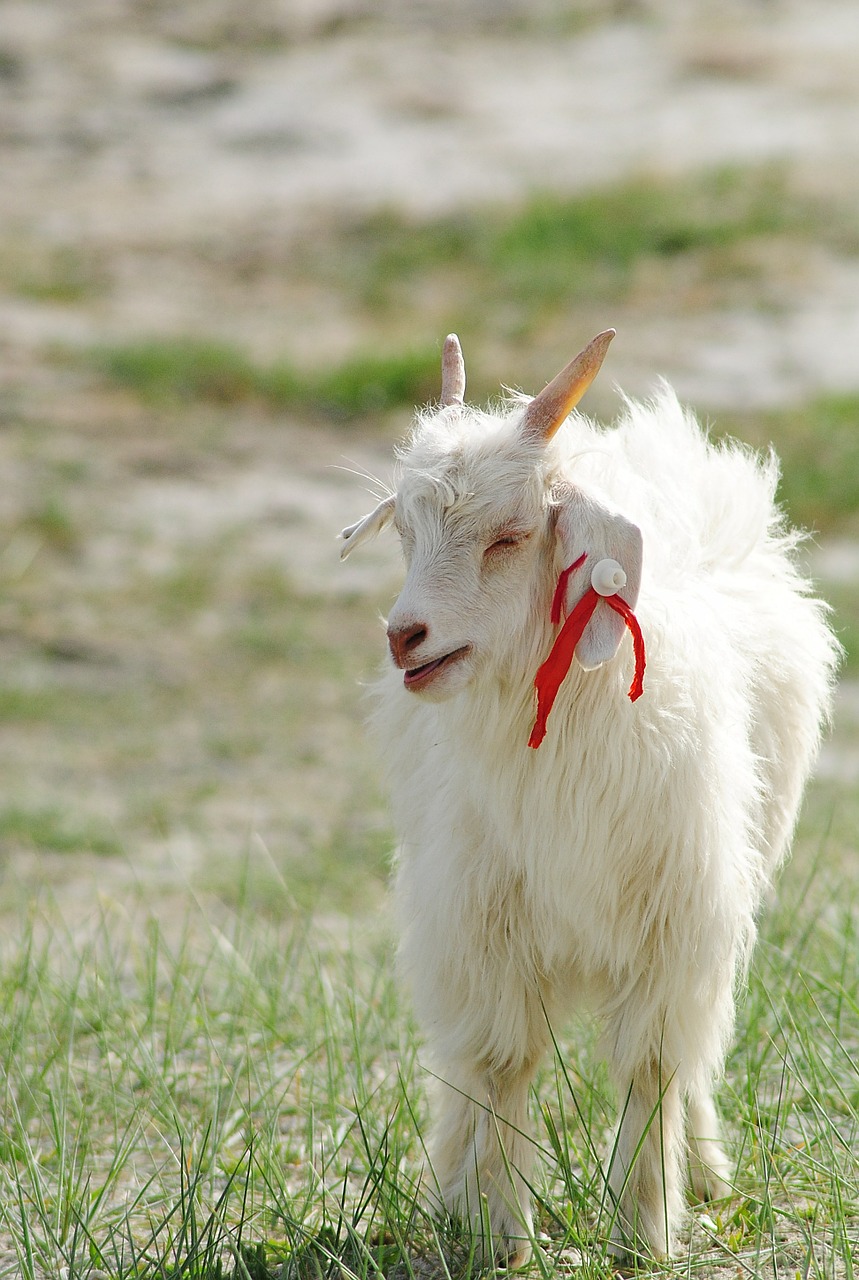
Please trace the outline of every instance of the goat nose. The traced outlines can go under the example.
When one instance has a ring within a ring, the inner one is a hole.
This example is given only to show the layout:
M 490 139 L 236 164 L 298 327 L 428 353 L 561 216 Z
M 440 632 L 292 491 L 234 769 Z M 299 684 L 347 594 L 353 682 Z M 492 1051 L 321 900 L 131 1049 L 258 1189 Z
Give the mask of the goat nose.
M 428 626 L 421 622 L 397 627 L 388 627 L 387 632 L 390 650 L 395 663 L 401 668 L 405 668 L 409 654 L 416 649 L 426 640 L 428 633 Z

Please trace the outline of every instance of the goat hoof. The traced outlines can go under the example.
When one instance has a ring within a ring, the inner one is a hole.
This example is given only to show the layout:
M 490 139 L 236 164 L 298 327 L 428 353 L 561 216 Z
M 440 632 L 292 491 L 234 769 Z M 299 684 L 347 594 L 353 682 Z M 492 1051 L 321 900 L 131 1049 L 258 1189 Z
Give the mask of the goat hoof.
M 530 1262 L 532 1255 L 532 1250 L 529 1242 L 517 1242 L 515 1244 L 511 1242 L 507 1249 L 499 1251 L 498 1264 L 509 1271 L 515 1271 L 524 1267 Z
M 667 1257 L 664 1251 L 651 1249 L 643 1241 L 639 1247 L 629 1243 L 624 1235 L 615 1235 L 608 1241 L 605 1250 L 607 1263 L 619 1273 L 652 1271 L 655 1265 L 665 1261 Z

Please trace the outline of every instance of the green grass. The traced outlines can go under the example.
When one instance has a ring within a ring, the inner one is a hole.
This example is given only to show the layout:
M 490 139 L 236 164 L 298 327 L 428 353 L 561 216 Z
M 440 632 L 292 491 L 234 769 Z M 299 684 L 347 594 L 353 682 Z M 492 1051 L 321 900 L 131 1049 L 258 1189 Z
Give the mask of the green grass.
M 192 339 L 179 338 L 174 340 L 153 339 L 123 346 L 96 351 L 93 356 L 107 376 L 119 385 L 131 388 L 150 401 L 185 403 L 200 400 L 231 404 L 259 393 L 262 375 L 252 362 L 237 349 L 228 345 Z M 283 394 L 288 395 L 289 389 L 285 381 Z
M 73 517 L 61 498 L 55 495 L 49 495 L 29 513 L 23 527 L 42 543 L 57 551 L 68 553 L 75 551 L 79 544 L 78 531 Z
M 859 245 L 850 218 L 793 193 L 779 167 L 726 168 L 677 179 L 644 176 L 584 194 L 538 193 L 517 206 L 488 206 L 428 220 L 410 220 L 395 212 L 375 214 L 301 244 L 306 275 L 332 290 L 348 313 L 394 319 L 412 332 L 442 332 L 456 326 L 469 342 L 521 352 L 544 344 L 546 333 L 568 323 L 571 314 L 600 316 L 646 293 L 649 312 L 716 302 L 766 294 L 767 269 L 763 246 L 778 246 L 788 262 L 802 256 L 809 244 L 824 241 L 840 252 L 855 253 Z M 480 376 L 510 376 L 504 368 L 479 372 Z M 481 395 L 496 388 L 487 381 Z
M 859 599 L 855 583 L 848 584 L 826 584 L 824 596 L 833 608 L 833 622 L 834 628 L 845 651 L 843 670 L 844 676 L 855 677 L 859 671 Z
M 346 421 L 429 400 L 437 396 L 440 337 L 453 327 L 464 334 L 475 376 L 470 392 L 478 401 L 496 393 L 503 380 L 544 376 L 546 334 L 562 340 L 574 317 L 583 325 L 616 320 L 618 310 L 647 298 L 647 314 L 747 302 L 765 305 L 771 291 L 773 246 L 780 253 L 777 277 L 821 241 L 840 253 L 856 254 L 859 244 L 852 218 L 793 193 L 781 168 L 763 166 L 722 169 L 679 179 L 643 177 L 577 196 L 542 191 L 517 206 L 495 205 L 419 221 L 391 211 L 315 228 L 278 271 L 299 299 L 309 294 L 361 335 L 352 358 L 323 365 L 300 366 L 286 358 L 265 364 L 251 358 L 239 345 L 206 337 L 153 338 L 89 352 L 84 359 L 107 377 L 153 403 L 257 401 L 275 409 L 291 408 Z
M 409 403 L 422 403 L 437 395 L 438 354 L 435 350 L 399 351 L 389 356 L 361 355 L 322 371 L 297 370 L 284 361 L 262 366 L 232 345 L 196 339 L 153 339 L 95 351 L 88 357 L 109 380 L 139 395 L 150 404 L 173 406 L 201 401 L 229 405 L 253 401 L 277 410 L 294 409 L 340 421 L 347 421 Z
M 141 908 L 107 910 L 85 934 L 68 932 L 50 906 L 5 940 L 0 968 L 0 1061 L 4 1123 L 0 1147 L 0 1234 L 16 1251 L 10 1274 L 87 1276 L 266 1280 L 275 1273 L 298 1277 L 465 1276 L 478 1270 L 463 1239 L 426 1217 L 414 1193 L 427 1119 L 426 1074 L 418 1067 L 416 1038 L 394 982 L 390 943 L 374 924 L 321 926 L 293 912 L 270 924 L 245 901 L 232 911 L 190 913 L 184 927 L 167 932 Z M 805 861 L 789 873 L 781 903 L 767 918 L 721 1097 L 736 1167 L 736 1195 L 693 1215 L 689 1252 L 666 1273 L 678 1276 L 849 1276 L 859 1237 L 859 1010 L 854 982 L 859 956 L 859 899 L 833 869 L 828 848 L 814 866 L 807 831 Z M 560 1039 L 560 1054 L 543 1069 L 533 1101 L 538 1167 L 535 1191 L 545 1243 L 533 1276 L 570 1274 L 573 1251 L 584 1252 L 582 1279 L 610 1276 L 599 1212 L 602 1197 L 598 1153 L 607 1141 L 614 1105 L 593 1055 L 594 1032 L 583 1026 Z
M 380 651 L 378 622 L 363 600 L 297 589 L 269 555 L 259 560 L 236 532 L 176 550 L 166 565 L 147 563 L 146 546 L 132 530 L 124 572 L 87 578 L 78 563 L 42 551 L 21 579 L 5 583 L 2 638 L 7 646 L 0 676 L 0 751 L 7 801 L 0 809 L 0 851 L 12 857 L 28 852 L 113 854 L 133 869 L 139 846 L 168 848 L 175 839 L 219 851 L 201 860 L 198 878 L 233 901 L 240 890 L 235 867 L 252 843 L 259 853 L 245 890 L 261 913 L 274 914 L 297 903 L 309 909 L 324 895 L 327 905 L 359 910 L 375 900 L 384 879 L 387 830 L 371 762 L 361 737 L 362 697 L 357 681 L 370 673 Z M 115 549 L 116 532 L 95 530 L 95 535 Z M 39 796 L 30 800 L 33 776 L 39 779 Z M 59 869 L 45 862 L 45 877 Z
M 794 521 L 806 528 L 822 534 L 859 530 L 859 392 L 838 395 L 824 395 L 787 409 L 751 414 L 720 414 L 717 425 L 719 429 L 738 436 L 759 447 L 775 446 L 781 460 L 781 495 Z
M 74 818 L 53 805 L 24 806 L 13 804 L 0 807 L 0 852 L 20 848 L 59 853 L 93 853 L 102 856 L 116 856 L 122 852 L 122 846 L 107 824 L 91 818 L 87 821 Z
M 817 396 L 809 402 L 786 409 L 750 414 L 720 414 L 716 422 L 717 433 L 734 435 L 762 449 L 774 447 L 781 461 L 779 496 L 793 522 L 813 534 L 817 541 L 834 536 L 855 539 L 859 533 L 859 394 Z M 845 649 L 844 671 L 851 675 L 859 669 L 859 596 L 853 583 L 828 583 L 824 593 L 834 608 L 833 624 Z
M 581 195 L 537 194 L 520 207 L 462 214 L 410 225 L 393 213 L 369 218 L 352 229 L 353 242 L 364 253 L 363 279 L 368 298 L 389 305 L 433 270 L 479 278 L 485 301 L 490 296 L 538 314 L 544 307 L 574 302 L 579 295 L 617 297 L 630 284 L 636 265 L 646 258 L 665 261 L 688 255 L 724 250 L 758 237 L 807 232 L 811 218 L 807 206 L 788 197 L 783 176 L 776 170 L 726 170 L 677 181 L 640 179 Z
M 103 293 L 107 284 L 106 275 L 102 262 L 93 250 L 70 244 L 66 245 L 46 244 L 27 238 L 0 243 L 0 286 L 14 295 L 40 303 L 71 305 L 87 301 Z

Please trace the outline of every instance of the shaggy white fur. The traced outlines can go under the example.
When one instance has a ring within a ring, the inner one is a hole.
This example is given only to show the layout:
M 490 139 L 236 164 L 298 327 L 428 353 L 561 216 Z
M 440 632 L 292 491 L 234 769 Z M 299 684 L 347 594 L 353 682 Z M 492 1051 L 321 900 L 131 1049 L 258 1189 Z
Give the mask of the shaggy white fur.
M 786 527 L 774 500 L 778 465 L 737 444 L 714 445 L 666 385 L 651 404 L 627 403 L 619 424 L 607 431 L 575 413 L 555 437 L 542 442 L 522 428 L 528 399 L 518 396 L 492 415 L 455 402 L 419 416 L 412 440 L 400 454 L 397 490 L 367 521 L 346 531 L 349 550 L 394 518 L 409 568 L 388 623 L 393 662 L 378 687 L 374 723 L 387 769 L 400 838 L 396 884 L 402 935 L 401 959 L 440 1085 L 430 1151 L 432 1184 L 440 1203 L 482 1235 L 484 1246 L 517 1262 L 526 1257 L 533 1232 L 528 1188 L 532 1164 L 527 1092 L 552 1035 L 578 1007 L 595 1011 L 604 1020 L 604 1049 L 616 1082 L 620 1116 L 607 1171 L 615 1250 L 671 1254 L 681 1217 L 687 1155 L 696 1197 L 725 1195 L 729 1173 L 711 1093 L 732 1031 L 735 986 L 749 959 L 761 895 L 786 853 L 829 703 L 838 646 L 794 559 L 797 535 Z M 589 559 L 568 583 L 568 611 L 588 586 L 590 567 L 607 556 L 621 562 L 648 648 L 644 695 L 633 704 L 626 695 L 633 668 L 632 647 L 621 620 L 601 604 L 557 699 L 542 746 L 530 750 L 535 673 L 551 647 L 550 603 L 559 572 L 586 550 Z

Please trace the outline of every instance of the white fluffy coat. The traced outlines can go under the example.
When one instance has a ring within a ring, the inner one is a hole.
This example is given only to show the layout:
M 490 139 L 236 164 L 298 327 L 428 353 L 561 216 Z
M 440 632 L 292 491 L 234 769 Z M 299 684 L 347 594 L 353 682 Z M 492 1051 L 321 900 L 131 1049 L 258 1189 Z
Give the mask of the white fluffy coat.
M 687 1150 L 696 1196 L 724 1195 L 728 1171 L 711 1094 L 732 1032 L 735 985 L 749 959 L 762 894 L 786 852 L 827 711 L 837 646 L 795 563 L 795 542 L 774 503 L 777 465 L 736 444 L 713 445 L 667 387 L 649 404 L 628 403 L 618 425 L 606 431 L 576 413 L 547 445 L 521 439 L 522 396 L 494 414 L 453 406 L 422 415 L 401 459 L 396 495 L 366 534 L 395 516 L 409 571 L 388 625 L 402 635 L 423 626 L 412 663 L 470 646 L 424 693 L 405 688 L 403 670 L 391 664 L 376 692 L 375 729 L 387 770 L 400 840 L 396 878 L 403 969 L 441 1086 L 430 1150 L 433 1187 L 445 1207 L 491 1238 L 491 1249 L 521 1260 L 532 1237 L 528 1092 L 539 1060 L 572 1011 L 586 1007 L 601 1016 L 621 1114 L 607 1173 L 615 1250 L 671 1253 L 681 1217 Z M 534 677 L 555 636 L 548 609 L 559 572 L 583 546 L 593 560 L 613 512 L 641 530 L 644 568 L 636 611 L 648 647 L 644 695 L 633 704 L 626 695 L 634 666 L 629 638 L 594 671 L 572 663 L 537 751 L 527 745 L 534 714 Z

